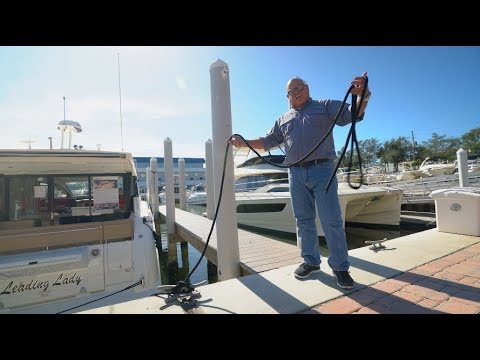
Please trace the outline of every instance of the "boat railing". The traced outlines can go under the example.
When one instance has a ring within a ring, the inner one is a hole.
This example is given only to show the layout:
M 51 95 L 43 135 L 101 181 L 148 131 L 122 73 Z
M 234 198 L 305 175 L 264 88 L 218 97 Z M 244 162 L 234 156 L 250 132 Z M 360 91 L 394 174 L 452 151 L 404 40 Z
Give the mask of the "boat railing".
M 425 198 L 429 196 L 432 191 L 445 188 L 455 187 L 459 187 L 459 175 L 458 174 L 446 175 L 442 175 L 428 178 L 424 178 L 409 180 L 398 181 L 391 184 L 386 184 L 385 186 L 401 190 L 406 200 L 417 198 Z M 468 173 L 469 186 L 480 186 L 480 172 L 474 172 L 472 173 Z

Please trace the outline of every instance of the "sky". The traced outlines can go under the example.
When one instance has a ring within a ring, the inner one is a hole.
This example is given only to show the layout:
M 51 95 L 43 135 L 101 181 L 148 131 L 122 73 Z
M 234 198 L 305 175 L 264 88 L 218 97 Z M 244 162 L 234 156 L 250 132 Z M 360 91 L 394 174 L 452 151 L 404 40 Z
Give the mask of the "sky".
M 51 136 L 53 148 L 61 148 L 62 134 L 56 127 L 64 119 L 79 122 L 83 132 L 63 136 L 63 146 L 81 145 L 87 150 L 129 151 L 135 156 L 164 157 L 164 139 L 171 138 L 173 157 L 205 157 L 205 142 L 212 138 L 210 65 L 218 59 L 227 63 L 229 68 L 232 131 L 250 139 L 265 135 L 282 113 L 288 110 L 286 83 L 292 77 L 299 76 L 308 82 L 312 99 L 343 99 L 354 77 L 367 70 L 371 96 L 364 119 L 356 127 L 358 140 L 376 138 L 381 142 L 403 136 L 411 139 L 413 135 L 418 143 L 428 140 L 434 132 L 449 137 L 456 137 L 480 126 L 480 47 L 471 46 L 133 46 L 0 46 L 0 148 L 7 149 L 23 148 L 48 149 Z M 337 151 L 341 150 L 350 127 L 335 126 L 334 138 Z

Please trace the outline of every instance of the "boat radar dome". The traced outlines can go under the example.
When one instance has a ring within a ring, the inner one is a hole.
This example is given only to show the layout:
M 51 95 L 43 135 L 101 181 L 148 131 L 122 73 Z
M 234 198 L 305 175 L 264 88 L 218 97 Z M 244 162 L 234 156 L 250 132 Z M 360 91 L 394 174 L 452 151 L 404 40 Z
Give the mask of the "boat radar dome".
M 76 133 L 78 133 L 82 131 L 81 125 L 77 122 L 72 120 L 63 120 L 58 123 L 57 128 L 62 132 L 62 136 L 61 147 L 63 150 L 63 139 L 65 131 L 68 131 L 69 135 L 69 150 L 71 147 L 71 137 L 72 131 Z
M 61 131 L 72 130 L 76 132 L 77 133 L 82 131 L 81 125 L 77 122 L 72 120 L 63 120 L 59 122 L 57 128 Z

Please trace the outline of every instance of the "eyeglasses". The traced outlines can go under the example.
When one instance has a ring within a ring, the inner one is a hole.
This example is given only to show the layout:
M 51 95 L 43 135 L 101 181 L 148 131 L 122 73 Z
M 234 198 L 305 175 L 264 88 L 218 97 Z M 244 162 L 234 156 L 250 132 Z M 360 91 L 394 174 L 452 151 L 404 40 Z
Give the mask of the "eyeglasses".
M 298 92 L 303 90 L 305 87 L 305 85 L 304 84 L 300 84 L 296 86 L 297 87 L 292 88 L 287 91 L 287 94 L 291 96 L 292 95 Z

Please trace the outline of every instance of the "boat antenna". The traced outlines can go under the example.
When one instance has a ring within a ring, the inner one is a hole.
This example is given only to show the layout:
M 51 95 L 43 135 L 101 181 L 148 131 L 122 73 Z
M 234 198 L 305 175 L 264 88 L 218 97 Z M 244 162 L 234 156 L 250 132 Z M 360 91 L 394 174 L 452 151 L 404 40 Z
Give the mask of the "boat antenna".
M 31 144 L 37 141 L 29 139 L 27 140 L 23 140 L 20 142 L 27 144 L 28 144 L 28 149 L 31 149 Z
M 122 151 L 124 151 L 123 142 L 123 122 L 122 115 L 121 96 L 121 88 L 120 69 L 120 56 L 118 51 L 118 72 L 119 90 L 119 97 L 120 115 L 120 119 L 121 137 Z
M 63 149 L 64 143 L 64 137 L 65 129 L 64 127 L 62 131 L 61 144 L 61 149 Z M 65 96 L 63 96 L 64 113 L 64 122 L 66 119 L 66 105 Z

